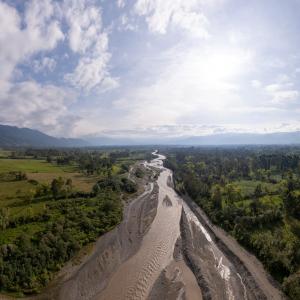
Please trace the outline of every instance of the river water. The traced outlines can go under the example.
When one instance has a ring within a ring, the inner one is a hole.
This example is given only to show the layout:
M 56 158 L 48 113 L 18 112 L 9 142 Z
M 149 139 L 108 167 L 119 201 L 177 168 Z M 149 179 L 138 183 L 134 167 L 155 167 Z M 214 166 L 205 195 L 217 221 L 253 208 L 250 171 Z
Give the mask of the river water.
M 128 299 L 132 300 L 139 299 L 147 299 L 151 289 L 163 270 L 174 265 L 181 274 L 185 289 L 185 299 L 202 299 L 201 291 L 198 285 L 195 277 L 184 261 L 179 262 L 175 262 L 173 256 L 175 244 L 180 235 L 180 225 L 181 215 L 184 210 L 194 239 L 201 242 L 190 247 L 194 247 L 196 258 L 206 273 L 206 278 L 210 278 L 213 281 L 211 299 L 247 299 L 247 292 L 241 277 L 235 272 L 233 267 L 230 262 L 222 253 L 214 243 L 208 232 L 205 229 L 194 214 L 169 184 L 172 173 L 169 169 L 163 167 L 164 156 L 154 153 L 158 156 L 149 163 L 145 163 L 145 167 L 149 168 L 153 167 L 161 170 L 157 183 L 159 187 L 159 198 L 156 216 L 149 230 L 143 238 L 141 246 L 137 252 L 120 266 L 112 276 L 106 288 L 97 298 L 108 300 Z M 165 200 L 167 195 L 168 201 Z

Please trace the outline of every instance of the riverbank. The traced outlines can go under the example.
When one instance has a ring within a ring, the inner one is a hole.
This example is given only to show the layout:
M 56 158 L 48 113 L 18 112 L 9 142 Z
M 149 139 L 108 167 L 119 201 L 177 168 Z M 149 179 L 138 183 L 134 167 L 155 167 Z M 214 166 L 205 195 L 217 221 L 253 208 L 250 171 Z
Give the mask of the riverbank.
M 279 300 L 286 299 L 279 286 L 266 270 L 264 268 L 261 262 L 253 255 L 246 250 L 232 237 L 220 228 L 212 224 L 209 219 L 200 207 L 191 199 L 187 196 L 182 196 L 184 200 L 208 232 L 216 244 L 228 258 L 229 258 L 243 278 L 244 283 L 250 291 L 251 290 L 255 294 L 256 299 L 270 299 Z
M 87 300 L 150 299 L 186 299 L 191 300 L 202 299 L 206 300 L 213 299 L 243 300 L 268 299 L 280 300 L 284 298 L 280 291 L 270 283 L 270 279 L 259 262 L 246 251 L 235 241 L 220 229 L 213 225 L 199 207 L 190 199 L 186 197 L 182 198 L 175 192 L 172 182 L 172 172 L 163 166 L 164 155 L 157 155 L 158 157 L 150 162 L 142 164 L 147 175 L 143 180 L 144 191 L 136 199 L 129 201 L 124 210 L 124 217 L 122 222 L 117 228 L 99 238 L 91 254 L 85 256 L 80 264 L 72 267 L 58 278 L 56 282 L 41 295 L 30 299 L 48 300 L 57 299 L 66 300 L 70 299 Z

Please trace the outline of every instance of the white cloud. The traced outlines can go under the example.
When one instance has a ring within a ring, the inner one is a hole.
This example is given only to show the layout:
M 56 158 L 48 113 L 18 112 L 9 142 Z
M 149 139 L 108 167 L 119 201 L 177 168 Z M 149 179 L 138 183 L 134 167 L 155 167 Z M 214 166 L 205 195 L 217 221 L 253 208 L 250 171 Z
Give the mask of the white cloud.
M 178 12 L 174 12 L 172 19 L 173 24 L 186 30 L 193 33 L 196 37 L 197 36 L 204 38 L 207 38 L 209 35 L 207 29 L 209 23 L 205 15 L 201 13 L 192 12 L 180 11 L 176 11 Z
M 11 79 L 11 77 L 16 66 L 30 56 L 38 52 L 54 49 L 58 43 L 60 41 L 65 37 L 61 30 L 58 22 L 55 18 L 55 7 L 50 0 L 43 0 L 41 1 L 31 1 L 27 3 L 25 13 L 24 19 L 22 19 L 17 10 L 14 8 L 0 1 L 0 26 L 1 30 L 0 37 L 0 43 L 1 47 L 0 56 L 0 81 L 6 82 Z
M 102 55 L 96 58 L 84 57 L 80 59 L 78 64 L 73 73 L 66 74 L 65 79 L 70 82 L 73 86 L 77 87 L 81 87 L 88 91 L 96 87 L 100 88 L 103 82 L 107 78 L 111 78 L 108 73 L 106 67 L 111 55 L 107 53 L 103 53 Z
M 99 43 L 99 38 L 101 39 L 101 43 L 104 43 L 104 48 L 108 47 L 107 46 L 107 38 L 105 34 L 103 34 L 102 21 L 102 17 L 100 8 L 90 4 L 85 0 L 65 0 L 63 7 L 64 14 L 69 27 L 68 32 L 68 38 L 70 47 L 73 51 L 77 53 L 84 54 L 88 52 L 92 52 L 92 55 L 102 54 L 95 52 L 98 48 L 95 48 L 96 43 Z
M 120 26 L 117 28 L 121 31 L 124 30 L 133 31 L 137 31 L 137 25 L 129 18 L 127 14 L 123 14 L 120 18 Z
M 288 104 L 294 102 L 298 99 L 299 99 L 300 94 L 298 90 L 294 88 L 294 83 L 290 81 L 289 77 L 285 75 L 281 75 L 277 77 L 276 83 L 273 83 L 265 86 L 264 89 L 266 93 L 271 99 L 271 101 L 275 104 Z
M 53 134 L 62 133 L 69 135 L 71 134 L 67 130 L 70 124 L 75 122 L 74 117 L 68 111 L 67 106 L 75 100 L 75 94 L 68 90 L 57 87 L 53 85 L 42 85 L 32 81 L 26 81 L 12 85 L 10 90 L 4 95 L 2 93 L 0 100 L 0 122 L 3 123 L 39 129 Z
M 204 123 L 210 124 L 214 118 L 218 117 L 230 119 L 230 113 L 224 114 L 230 107 L 240 105 L 239 86 L 237 83 L 237 78 L 246 72 L 251 66 L 251 57 L 246 50 L 235 48 L 228 49 L 224 48 L 216 50 L 208 49 L 200 49 L 197 47 L 188 49 L 176 49 L 162 55 L 159 60 L 164 62 L 157 71 L 154 82 L 145 84 L 145 86 L 133 87 L 128 94 L 124 94 L 121 98 L 114 102 L 114 108 L 125 112 L 123 119 L 119 121 L 119 127 L 126 128 L 144 126 L 160 126 L 166 124 L 174 125 L 186 120 L 193 122 L 199 120 Z M 155 69 L 156 65 L 151 67 Z
M 252 80 L 251 82 L 251 86 L 255 88 L 260 88 L 262 84 L 259 80 Z
M 70 48 L 76 53 L 79 53 L 81 56 L 76 67 L 73 72 L 65 75 L 65 79 L 75 87 L 83 90 L 88 91 L 97 87 L 99 89 L 106 78 L 112 80 L 112 79 L 109 73 L 108 66 L 111 56 L 108 50 L 108 34 L 104 30 L 102 24 L 102 16 L 100 7 L 94 5 L 90 1 L 84 0 L 65 0 L 63 7 L 64 14 L 69 25 L 68 36 Z
M 291 79 L 287 74 L 279 74 L 277 77 L 276 81 L 279 83 L 288 84 L 292 84 L 290 83 Z
M 170 0 L 137 0 L 134 10 L 139 16 L 144 16 L 150 30 L 158 33 L 165 34 L 170 26 L 172 26 L 184 29 L 193 34 L 206 39 L 209 35 L 207 28 L 209 24 L 207 17 L 203 14 L 203 2 L 198 0 L 176 0 L 178 1 Z
M 266 89 L 272 98 L 272 101 L 275 103 L 284 104 L 287 102 L 293 102 L 298 99 L 299 99 L 299 91 L 297 90 L 285 90 L 280 88 L 276 90 L 270 91 L 272 90 L 268 90 L 268 86 Z
M 35 73 L 38 73 L 42 71 L 48 71 L 53 72 L 56 66 L 56 62 L 55 59 L 49 57 L 45 57 L 40 60 L 34 60 L 32 64 L 33 64 L 33 68 Z
M 117 6 L 120 8 L 124 8 L 125 6 L 125 0 L 117 0 Z
M 100 88 L 98 90 L 99 93 L 103 93 L 105 92 L 116 88 L 119 87 L 119 83 L 118 78 L 106 77 L 105 77 L 102 82 Z M 96 91 L 97 93 L 97 90 Z
M 59 42 L 63 40 L 64 36 L 57 18 L 59 14 L 59 7 L 50 0 L 43 0 L 39 1 L 26 1 L 24 14 L 20 14 L 15 8 L 0 1 L 0 43 L 1 47 L 0 54 L 0 122 L 10 124 L 35 128 L 43 130 L 49 133 L 64 133 L 69 134 L 68 129 L 77 119 L 69 113 L 67 107 L 75 97 L 73 93 L 65 89 L 49 84 L 45 85 L 32 81 L 14 82 L 15 76 L 22 73 L 18 67 L 22 63 L 30 61 L 31 57 L 36 54 L 50 51 L 56 48 Z M 40 71 L 44 69 L 53 70 L 55 66 L 55 60 L 49 57 L 45 57 L 39 61 L 36 60 L 32 62 L 32 66 L 35 71 Z

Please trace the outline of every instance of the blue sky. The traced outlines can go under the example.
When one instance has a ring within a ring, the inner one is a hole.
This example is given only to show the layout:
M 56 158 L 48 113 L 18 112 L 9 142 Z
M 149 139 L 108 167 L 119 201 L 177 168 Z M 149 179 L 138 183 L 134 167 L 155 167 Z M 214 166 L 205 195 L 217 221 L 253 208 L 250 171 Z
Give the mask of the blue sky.
M 0 8 L 0 123 L 38 129 L 55 136 L 84 137 L 104 136 L 121 137 L 170 137 L 200 135 L 224 132 L 271 132 L 300 130 L 300 0 L 254 0 L 250 1 L 234 0 L 65 0 L 58 1 L 50 0 L 1 0 Z

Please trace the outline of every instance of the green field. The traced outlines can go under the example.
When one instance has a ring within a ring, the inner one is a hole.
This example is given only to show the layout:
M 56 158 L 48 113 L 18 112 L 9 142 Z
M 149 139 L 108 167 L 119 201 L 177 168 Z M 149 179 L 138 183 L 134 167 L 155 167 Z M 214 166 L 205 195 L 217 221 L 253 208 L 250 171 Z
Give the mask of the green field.
M 4 231 L 0 236 L 0 245 L 8 244 L 12 244 L 19 237 L 25 234 L 31 236 L 45 229 L 45 224 L 43 223 L 31 223 L 29 224 L 21 225 L 16 228 L 11 228 Z
M 278 190 L 279 186 L 279 184 L 274 184 L 260 181 L 254 180 L 237 180 L 239 181 L 234 181 L 232 182 L 234 185 L 240 189 L 243 196 L 249 196 L 253 194 L 256 188 L 259 184 L 262 186 L 262 190 L 265 191 L 271 192 L 275 192 Z
M 0 183 L 0 207 L 2 202 L 3 201 L 18 198 L 28 192 L 33 188 L 33 185 L 29 183 L 30 182 L 24 180 L 24 181 L 1 182 Z
M 67 172 L 72 172 L 76 171 L 76 168 L 72 166 L 60 167 L 47 162 L 45 160 L 29 159 L 0 159 L 0 173 L 3 172 L 8 172 L 19 171 L 31 173 L 58 173 L 56 174 Z
M 10 219 L 17 219 L 21 217 L 33 217 L 42 213 L 46 210 L 47 205 L 52 203 L 48 201 L 36 199 L 31 199 L 35 193 L 37 188 L 37 185 L 42 184 L 50 185 L 53 179 L 61 177 L 63 180 L 72 179 L 74 192 L 75 191 L 91 192 L 93 186 L 100 176 L 86 176 L 83 174 L 78 172 L 78 168 L 73 165 L 69 165 L 61 167 L 55 164 L 46 162 L 45 160 L 37 159 L 4 159 L 0 159 L 0 174 L 7 174 L 10 172 L 22 172 L 26 174 L 27 180 L 20 180 L 4 181 L 0 179 L 0 208 L 6 208 Z M 19 226 L 16 228 L 8 229 L 3 232 L 0 239 L 0 245 L 7 242 L 11 242 L 21 234 L 37 232 L 37 226 L 31 223 L 25 226 Z M 118 174 L 120 167 L 119 165 L 112 165 L 112 174 Z

